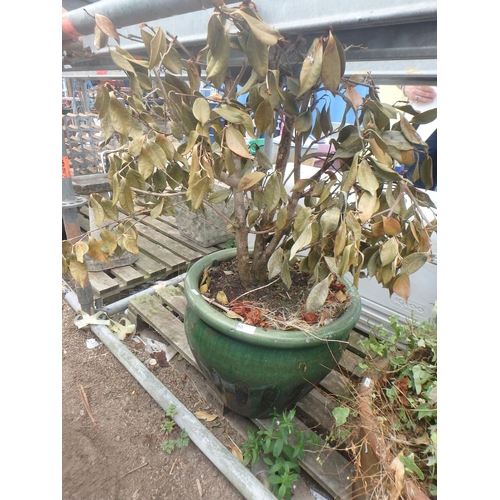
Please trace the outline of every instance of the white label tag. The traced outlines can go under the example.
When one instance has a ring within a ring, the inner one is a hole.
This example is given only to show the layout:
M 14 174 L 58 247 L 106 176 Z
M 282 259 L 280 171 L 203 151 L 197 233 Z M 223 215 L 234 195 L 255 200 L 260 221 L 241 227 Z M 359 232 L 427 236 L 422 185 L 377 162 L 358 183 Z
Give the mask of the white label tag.
M 249 325 L 242 323 L 238 323 L 235 330 L 250 334 L 254 334 L 256 329 L 256 327 L 251 325 Z

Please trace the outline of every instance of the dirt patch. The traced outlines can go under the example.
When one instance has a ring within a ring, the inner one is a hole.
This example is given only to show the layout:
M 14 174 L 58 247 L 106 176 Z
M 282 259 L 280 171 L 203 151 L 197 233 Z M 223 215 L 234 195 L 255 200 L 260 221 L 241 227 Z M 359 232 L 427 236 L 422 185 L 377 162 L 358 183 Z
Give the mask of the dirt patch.
M 91 330 L 78 329 L 74 324 L 75 313 L 63 297 L 62 309 L 62 499 L 90 500 L 155 499 L 207 499 L 234 500 L 244 498 L 193 442 L 168 454 L 161 447 L 166 438 L 162 426 L 165 420 L 165 412 L 103 344 L 88 349 L 86 342 L 98 340 Z M 175 357 L 164 367 L 155 364 L 154 374 L 191 412 L 204 411 L 209 414 L 216 414 L 215 409 L 201 397 L 193 380 L 195 376 L 184 361 Z M 222 416 L 205 424 L 216 437 L 230 449 L 233 443 L 240 445 L 242 440 Z M 143 349 L 128 341 L 127 345 L 140 360 L 146 361 L 152 356 Z M 87 398 L 94 425 L 85 407 L 83 397 Z M 178 428 L 170 437 L 177 438 L 181 434 Z

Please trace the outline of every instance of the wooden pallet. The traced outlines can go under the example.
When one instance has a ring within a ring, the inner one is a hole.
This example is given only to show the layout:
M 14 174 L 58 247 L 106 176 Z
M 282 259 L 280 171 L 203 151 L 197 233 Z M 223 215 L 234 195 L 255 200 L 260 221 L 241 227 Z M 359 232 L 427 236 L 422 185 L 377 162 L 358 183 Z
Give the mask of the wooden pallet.
M 224 247 L 224 245 L 218 246 L 204 247 L 183 236 L 179 231 L 174 217 L 161 216 L 156 219 L 146 216 L 135 217 L 136 226 L 139 236 L 137 243 L 140 251 L 138 260 L 131 265 L 118 267 L 107 270 L 89 272 L 89 277 L 94 293 L 94 298 L 102 302 L 110 303 L 125 292 L 149 282 L 171 278 L 185 272 L 190 264 L 202 257 Z M 88 206 L 84 206 L 79 209 L 79 223 L 83 232 L 88 232 L 90 227 Z M 121 213 L 120 218 L 126 218 Z
M 342 373 L 334 370 L 322 381 L 320 385 L 300 400 L 296 408 L 302 419 L 294 418 L 296 427 L 306 433 L 316 432 L 331 429 L 333 425 L 332 411 L 335 404 L 328 394 L 346 395 L 353 384 L 359 383 L 357 365 L 362 359 L 361 340 L 366 337 L 361 332 L 353 331 L 350 337 L 350 342 L 341 359 L 339 369 Z M 185 312 L 186 300 L 183 295 L 172 296 L 165 288 L 160 288 L 152 295 L 145 295 L 133 298 L 129 301 L 128 308 L 129 319 L 136 324 L 138 329 L 145 324 L 151 327 L 181 354 L 187 362 L 200 371 L 187 341 L 182 320 Z M 353 500 L 353 478 L 355 477 L 353 464 L 337 451 L 332 451 L 321 466 L 316 460 L 317 448 L 308 448 L 314 453 L 306 453 L 301 463 L 302 468 L 321 486 L 336 499 Z M 227 414 L 217 390 L 208 379 L 204 378 L 209 389 L 205 397 L 231 422 L 232 411 Z M 261 428 L 268 428 L 272 419 L 252 419 L 252 423 Z M 236 416 L 235 430 L 240 431 L 242 417 Z M 306 426 L 303 421 L 312 422 L 311 427 Z

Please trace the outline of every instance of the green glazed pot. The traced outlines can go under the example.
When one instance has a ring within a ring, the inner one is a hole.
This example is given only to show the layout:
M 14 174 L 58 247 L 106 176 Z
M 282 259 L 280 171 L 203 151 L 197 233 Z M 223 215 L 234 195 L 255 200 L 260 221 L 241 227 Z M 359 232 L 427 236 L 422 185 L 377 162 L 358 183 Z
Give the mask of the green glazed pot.
M 215 260 L 221 261 L 230 260 L 236 257 L 236 249 L 229 249 L 215 252 L 198 260 L 187 272 L 184 289 L 187 302 L 184 322 L 186 335 L 193 354 L 200 368 L 217 388 L 226 406 L 237 414 L 252 418 L 267 418 L 275 411 L 280 412 L 294 404 L 305 395 L 335 367 L 347 343 L 350 332 L 359 318 L 361 310 L 361 300 L 356 289 L 346 282 L 351 299 L 351 305 L 341 317 L 328 325 L 317 328 L 312 336 L 300 330 L 270 330 L 251 326 L 230 318 L 217 310 L 204 300 L 199 291 L 199 283 L 204 270 Z

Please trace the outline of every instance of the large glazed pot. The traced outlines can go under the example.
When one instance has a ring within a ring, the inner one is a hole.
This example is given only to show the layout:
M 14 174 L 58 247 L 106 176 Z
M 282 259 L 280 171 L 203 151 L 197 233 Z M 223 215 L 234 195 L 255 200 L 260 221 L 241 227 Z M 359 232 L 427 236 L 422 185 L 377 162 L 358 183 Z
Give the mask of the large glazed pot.
M 347 283 L 351 298 L 351 305 L 342 317 L 325 326 L 317 328 L 312 335 L 299 330 L 286 331 L 265 329 L 248 325 L 228 317 L 214 308 L 200 296 L 199 283 L 205 268 L 212 264 L 213 260 L 223 261 L 235 258 L 236 249 L 228 249 L 213 253 L 200 259 L 188 270 L 185 280 L 185 293 L 187 305 L 185 316 L 185 330 L 188 341 L 196 361 L 205 374 L 217 387 L 226 406 L 236 413 L 251 418 L 267 418 L 275 410 L 279 412 L 298 401 L 326 376 L 336 365 L 361 312 L 361 301 L 356 289 Z

